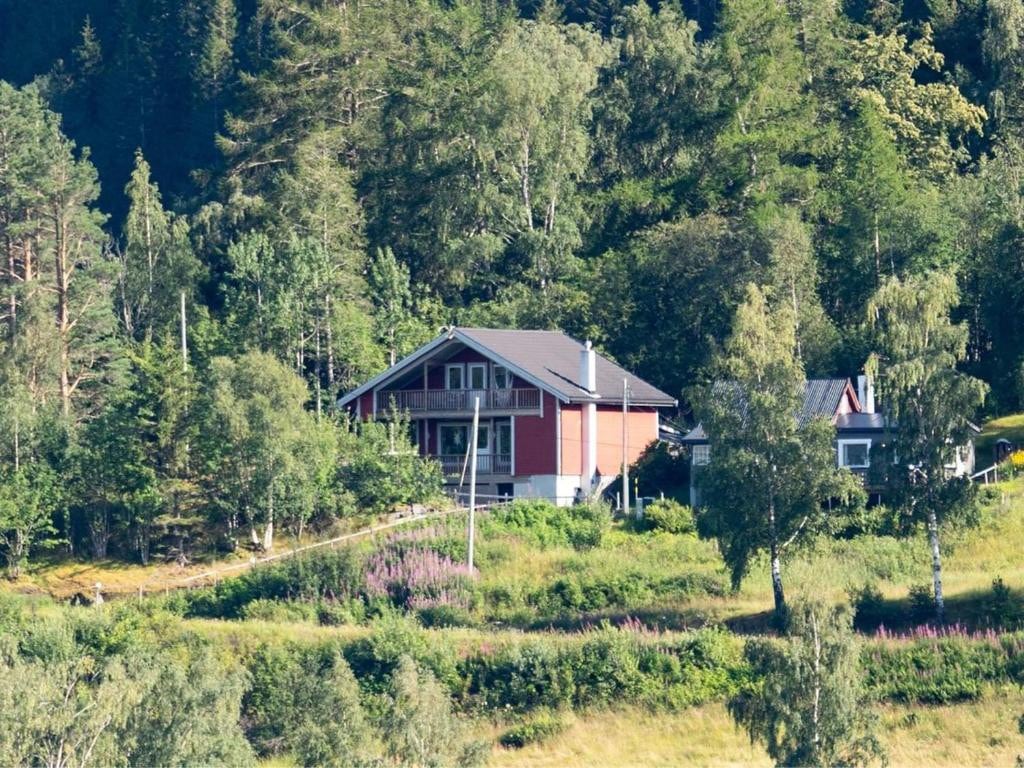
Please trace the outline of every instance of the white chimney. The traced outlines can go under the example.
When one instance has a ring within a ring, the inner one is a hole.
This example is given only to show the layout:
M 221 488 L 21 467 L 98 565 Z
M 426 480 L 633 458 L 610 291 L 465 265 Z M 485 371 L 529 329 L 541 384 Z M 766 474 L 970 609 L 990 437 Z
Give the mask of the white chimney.
M 593 350 L 591 340 L 585 342 L 580 354 L 580 383 L 583 389 L 592 394 L 596 392 L 596 354 Z
M 866 413 L 875 413 L 875 400 L 873 380 L 870 376 L 862 374 L 857 376 L 857 389 L 858 399 L 862 407 L 862 411 Z
M 593 488 L 593 482 L 597 467 L 597 441 L 596 402 L 583 403 L 582 409 L 581 430 L 582 457 L 581 478 L 581 489 L 589 496 Z M 596 370 L 596 354 L 592 348 L 592 344 L 588 339 L 581 350 L 580 357 L 580 383 L 582 388 L 592 395 L 597 395 Z

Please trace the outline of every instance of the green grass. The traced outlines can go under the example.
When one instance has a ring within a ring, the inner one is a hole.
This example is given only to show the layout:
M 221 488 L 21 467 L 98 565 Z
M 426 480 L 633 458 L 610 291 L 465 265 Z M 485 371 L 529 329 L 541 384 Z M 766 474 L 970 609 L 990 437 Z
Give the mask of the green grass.
M 1024 445 L 1024 413 L 1008 415 L 991 420 L 984 425 L 982 433 L 976 438 L 975 445 L 978 468 L 982 469 L 992 464 L 994 460 L 994 447 L 997 440 L 1006 439 L 1019 446 Z
M 653 713 L 633 708 L 576 715 L 566 731 L 542 743 L 517 750 L 495 749 L 488 765 L 494 768 L 580 768 L 597 765 L 625 768 L 635 766 L 771 766 L 771 761 L 760 745 L 751 745 L 745 733 L 736 729 L 722 704 L 711 704 L 675 713 Z M 878 707 L 882 722 L 881 738 L 889 750 L 890 766 L 924 768 L 1013 765 L 1018 754 L 1024 753 L 1024 739 L 1017 730 L 1017 718 L 1024 709 L 1024 694 L 1018 690 L 994 690 L 977 703 L 939 707 Z

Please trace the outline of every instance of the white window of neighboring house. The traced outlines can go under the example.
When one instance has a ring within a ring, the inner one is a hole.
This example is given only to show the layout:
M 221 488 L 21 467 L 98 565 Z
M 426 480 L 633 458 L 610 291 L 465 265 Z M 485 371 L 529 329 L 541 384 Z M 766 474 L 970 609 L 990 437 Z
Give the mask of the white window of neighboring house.
M 464 368 L 462 364 L 450 364 L 446 366 L 445 382 L 447 390 L 460 390 L 464 388 Z
M 870 456 L 871 440 L 842 440 L 838 442 L 838 449 L 839 465 L 843 467 L 859 469 L 867 469 L 870 465 Z
M 493 368 L 493 385 L 495 389 L 503 390 L 512 388 L 512 377 L 511 373 L 505 366 L 495 365 Z
M 694 445 L 693 447 L 692 462 L 694 466 L 704 466 L 710 463 L 710 445 Z
M 472 390 L 483 390 L 487 388 L 487 365 L 484 363 L 472 363 L 468 365 L 468 374 L 469 384 L 468 388 Z

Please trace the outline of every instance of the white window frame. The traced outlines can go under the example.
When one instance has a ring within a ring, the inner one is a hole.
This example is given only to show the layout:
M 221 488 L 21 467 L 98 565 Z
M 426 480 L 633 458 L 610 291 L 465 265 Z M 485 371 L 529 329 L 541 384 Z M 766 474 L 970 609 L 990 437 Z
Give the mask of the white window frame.
M 511 390 L 513 387 L 513 378 L 512 373 L 507 366 L 497 364 L 493 364 L 492 375 L 493 388 L 497 390 Z M 497 381 L 498 376 L 497 375 L 499 370 L 504 372 L 506 384 L 499 387 Z
M 710 462 L 710 445 L 706 444 L 694 444 L 692 450 L 692 462 L 693 466 L 707 466 Z
M 482 391 L 488 389 L 488 367 L 487 363 L 469 363 L 466 367 L 465 384 L 464 388 L 473 391 Z M 472 387 L 472 380 L 473 372 L 477 370 L 482 370 L 482 387 Z
M 870 466 L 870 454 L 873 442 L 870 438 L 860 438 L 858 439 L 845 439 L 837 441 L 837 466 L 842 468 L 855 469 L 868 469 Z M 866 446 L 866 463 L 862 464 L 847 464 L 844 460 L 844 449 L 851 445 L 861 445 Z
M 451 391 L 465 390 L 466 374 L 464 365 L 460 363 L 454 364 L 445 364 L 445 389 Z M 460 386 L 457 388 L 452 388 L 451 383 L 450 372 L 454 369 L 459 370 Z

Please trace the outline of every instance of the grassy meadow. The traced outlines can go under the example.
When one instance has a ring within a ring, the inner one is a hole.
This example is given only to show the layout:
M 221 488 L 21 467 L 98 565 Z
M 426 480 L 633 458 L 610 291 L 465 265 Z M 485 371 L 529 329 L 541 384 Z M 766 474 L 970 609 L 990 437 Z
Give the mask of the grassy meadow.
M 745 636 L 768 632 L 772 598 L 766 561 L 756 561 L 738 591 L 733 591 L 715 544 L 692 533 L 643 528 L 626 519 L 608 523 L 602 510 L 567 512 L 527 504 L 513 513 L 481 516 L 474 579 L 459 569 L 465 557 L 465 520 L 456 514 L 317 555 L 290 558 L 205 587 L 164 593 L 160 586 L 218 564 L 143 567 L 92 563 L 39 564 L 4 590 L 19 592 L 26 612 L 48 622 L 71 612 L 61 603 L 100 580 L 112 596 L 105 613 L 129 602 L 181 633 L 199 636 L 256 671 L 276 652 L 292 654 L 297 670 L 327 649 L 343 655 L 373 696 L 398 653 L 411 653 L 446 685 L 473 732 L 492 743 L 489 765 L 532 767 L 702 765 L 769 765 L 767 754 L 733 725 L 723 702 L 746 678 L 740 651 Z M 949 620 L 965 628 L 952 639 L 879 639 L 865 626 L 866 649 L 882 671 L 875 675 L 882 737 L 894 766 L 1011 765 L 1024 748 L 1017 720 L 1024 713 L 1023 634 L 998 634 L 1021 628 L 1024 617 L 1024 478 L 1008 472 L 1002 483 L 985 487 L 975 524 L 944 530 L 945 582 Z M 836 538 L 822 537 L 786 554 L 783 573 L 789 597 L 808 594 L 844 603 L 869 586 L 886 629 L 905 633 L 922 621 L 911 589 L 930 584 L 930 563 L 924 533 L 904 537 L 862 533 Z M 439 608 L 370 587 L 377 569 L 412 568 L 406 579 L 440 579 L 446 585 Z M 502 740 L 540 713 L 558 725 L 517 749 L 501 746 Z M 986 439 L 1024 429 L 1024 416 L 987 426 Z M 293 765 L 291 754 L 257 751 L 263 766 Z M 423 624 L 413 629 L 395 623 L 395 608 Z M 291 685 L 266 676 L 264 685 Z M 152 597 L 136 600 L 139 585 Z M 995 578 L 1007 589 L 993 590 Z

